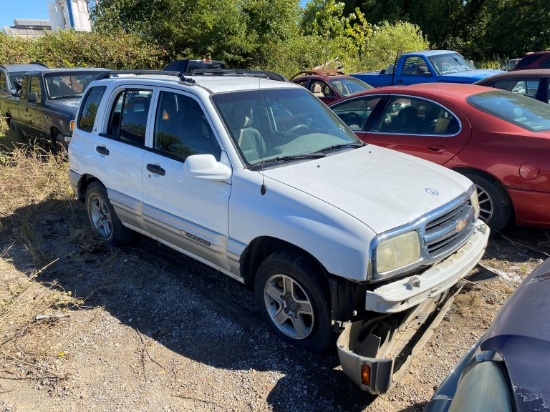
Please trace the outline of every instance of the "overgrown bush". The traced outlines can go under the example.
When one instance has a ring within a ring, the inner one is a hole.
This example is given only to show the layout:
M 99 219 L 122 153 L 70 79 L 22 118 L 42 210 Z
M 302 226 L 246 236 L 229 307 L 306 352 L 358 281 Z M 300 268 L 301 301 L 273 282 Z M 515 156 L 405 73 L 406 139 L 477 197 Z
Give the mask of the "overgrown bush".
M 159 69 L 165 64 L 166 51 L 156 45 L 145 41 L 134 34 L 114 33 L 105 34 L 68 31 L 57 31 L 41 37 L 30 39 L 10 36 L 0 33 L 0 63 L 9 64 L 28 63 L 34 61 L 39 61 L 51 67 L 102 67 L 114 69 Z

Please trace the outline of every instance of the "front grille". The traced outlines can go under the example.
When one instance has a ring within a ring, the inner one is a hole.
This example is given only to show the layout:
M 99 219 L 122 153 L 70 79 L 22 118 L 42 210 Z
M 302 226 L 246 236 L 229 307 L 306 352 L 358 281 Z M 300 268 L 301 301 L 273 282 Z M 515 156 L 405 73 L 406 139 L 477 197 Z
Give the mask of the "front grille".
M 453 252 L 461 246 L 470 236 L 474 229 L 475 212 L 471 204 L 466 201 L 445 214 L 427 222 L 423 239 L 430 258 L 438 258 Z

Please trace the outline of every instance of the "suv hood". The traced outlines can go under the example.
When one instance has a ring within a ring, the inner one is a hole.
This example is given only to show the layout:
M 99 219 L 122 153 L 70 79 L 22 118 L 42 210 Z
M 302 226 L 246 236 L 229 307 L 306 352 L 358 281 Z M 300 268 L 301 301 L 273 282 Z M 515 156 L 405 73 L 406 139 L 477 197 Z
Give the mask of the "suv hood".
M 285 165 L 277 168 L 264 170 L 264 176 L 305 193 L 354 217 L 378 233 L 407 224 L 428 212 L 453 200 L 468 190 L 473 185 L 467 178 L 446 168 L 418 158 L 373 145 L 368 145 L 364 147 L 335 154 L 323 158 Z

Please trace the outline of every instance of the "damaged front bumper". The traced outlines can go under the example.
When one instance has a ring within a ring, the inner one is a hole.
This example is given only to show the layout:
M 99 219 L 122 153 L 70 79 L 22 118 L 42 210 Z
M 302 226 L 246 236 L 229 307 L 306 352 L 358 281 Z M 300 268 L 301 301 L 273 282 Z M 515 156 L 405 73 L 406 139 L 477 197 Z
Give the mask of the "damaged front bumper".
M 477 264 L 483 255 L 488 241 L 489 228 L 481 222 L 467 243 L 453 254 L 427 270 L 421 275 L 413 275 L 379 287 L 371 291 L 367 291 L 365 308 L 371 316 L 367 319 L 347 323 L 337 342 L 337 348 L 341 365 L 344 371 L 360 388 L 373 394 L 385 394 L 405 370 L 415 354 L 424 346 L 451 305 L 455 295 L 459 293 L 463 284 L 462 280 Z

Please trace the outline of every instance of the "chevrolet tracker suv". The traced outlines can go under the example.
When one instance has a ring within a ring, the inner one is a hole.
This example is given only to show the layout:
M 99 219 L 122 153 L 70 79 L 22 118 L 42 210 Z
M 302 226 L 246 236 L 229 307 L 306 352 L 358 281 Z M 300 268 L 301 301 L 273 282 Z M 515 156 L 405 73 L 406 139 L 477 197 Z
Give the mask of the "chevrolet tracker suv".
M 421 159 L 363 143 L 327 106 L 300 85 L 261 78 L 218 74 L 195 76 L 113 74 L 91 83 L 81 102 L 69 151 L 71 185 L 78 199 L 85 203 L 91 226 L 101 238 L 113 245 L 130 242 L 134 231 L 144 234 L 252 287 L 260 313 L 276 335 L 302 348 L 322 353 L 336 342 L 343 369 L 362 389 L 374 393 L 386 393 L 445 313 L 466 276 L 482 257 L 489 237 L 489 228 L 478 219 L 479 207 L 473 182 L 457 173 Z

